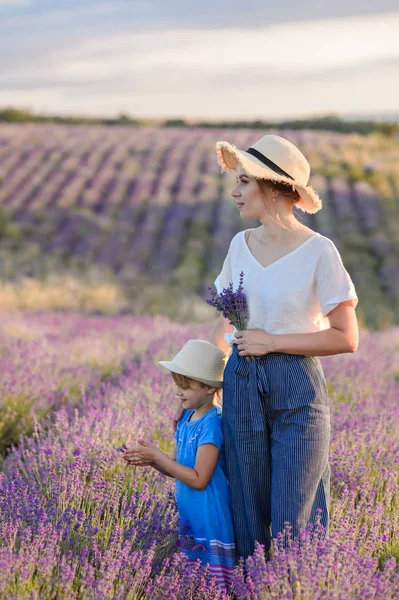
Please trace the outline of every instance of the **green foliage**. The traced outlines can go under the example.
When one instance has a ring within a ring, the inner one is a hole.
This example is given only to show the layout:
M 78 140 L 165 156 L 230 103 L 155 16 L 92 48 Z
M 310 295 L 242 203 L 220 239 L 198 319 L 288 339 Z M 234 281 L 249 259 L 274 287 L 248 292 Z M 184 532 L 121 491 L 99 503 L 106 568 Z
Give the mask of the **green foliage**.
M 54 123 L 76 125 L 96 125 L 100 124 L 114 126 L 118 125 L 127 126 L 125 125 L 132 126 L 145 125 L 146 123 L 130 117 L 128 115 L 122 114 L 114 118 L 95 118 L 79 116 L 75 117 L 70 116 L 48 115 L 39 115 L 35 114 L 29 110 L 23 110 L 11 107 L 7 107 L 7 108 L 0 110 L 0 122 L 5 122 L 9 123 L 14 122 Z
M 333 131 L 343 133 L 357 133 L 363 135 L 367 135 L 374 132 L 379 133 L 388 137 L 394 137 L 399 130 L 399 126 L 398 122 L 391 122 L 381 123 L 371 120 L 344 120 L 336 115 L 326 115 L 324 116 L 278 121 L 267 121 L 263 120 L 247 121 L 243 120 L 237 121 L 221 121 L 209 122 L 203 121 L 199 123 L 199 127 L 210 128 L 239 128 L 262 129 L 276 128 L 296 130 L 316 130 Z
M 4 208 L 0 207 L 0 242 L 6 240 L 17 242 L 21 239 L 22 236 L 21 231 L 17 224 L 13 222 L 10 216 Z
M 119 373 L 121 369 L 120 365 L 110 362 L 103 362 L 96 360 L 90 359 L 87 364 L 95 370 L 100 376 L 101 381 L 105 381 L 110 378 L 115 376 Z
M 0 110 L 0 122 L 29 122 L 36 121 L 36 117 L 30 112 L 26 110 L 22 110 L 10 107 Z
M 79 116 L 39 115 L 35 114 L 28 109 L 24 110 L 10 107 L 0 110 L 0 122 L 22 122 L 53 123 L 77 125 L 83 124 L 88 125 L 96 125 L 101 124 L 111 126 L 153 126 L 157 124 L 166 127 L 230 128 L 263 129 L 278 128 L 296 130 L 317 130 L 332 131 L 344 133 L 357 133 L 363 135 L 367 135 L 371 133 L 378 133 L 391 139 L 399 132 L 399 125 L 397 121 L 378 122 L 371 120 L 343 120 L 339 116 L 332 114 L 310 117 L 303 119 L 296 119 L 277 121 L 270 121 L 258 119 L 254 120 L 237 120 L 203 121 L 187 120 L 179 117 L 168 119 L 162 122 L 154 120 L 141 120 L 122 114 L 114 118 L 95 118 Z
M 391 539 L 386 544 L 384 548 L 379 551 L 378 556 L 378 561 L 379 567 L 381 570 L 386 560 L 390 558 L 395 558 L 399 565 L 399 540 Z
M 352 395 L 351 384 L 354 383 L 350 380 L 348 380 L 348 387 L 346 388 L 341 385 L 339 387 L 330 380 L 326 380 L 326 383 L 328 394 L 332 401 L 334 405 L 346 404 L 350 405 L 352 410 L 355 406 L 355 402 L 353 400 Z
M 183 127 L 187 126 L 187 124 L 185 120 L 180 118 L 175 118 L 177 119 L 169 119 L 165 121 L 162 125 L 164 127 Z
M 169 439 L 170 438 L 165 438 L 163 434 L 159 431 L 155 431 L 153 435 L 153 440 L 158 443 L 158 446 L 161 451 L 165 453 L 171 453 L 174 447 L 174 442 Z
M 33 431 L 33 419 L 30 413 L 30 409 L 34 401 L 33 399 L 29 399 L 23 394 L 13 396 L 9 395 L 2 398 L 2 402 L 0 408 L 0 455 L 4 457 L 6 453 L 7 448 L 18 443 L 21 434 L 27 435 L 31 435 Z M 44 416 L 45 412 L 40 413 Z

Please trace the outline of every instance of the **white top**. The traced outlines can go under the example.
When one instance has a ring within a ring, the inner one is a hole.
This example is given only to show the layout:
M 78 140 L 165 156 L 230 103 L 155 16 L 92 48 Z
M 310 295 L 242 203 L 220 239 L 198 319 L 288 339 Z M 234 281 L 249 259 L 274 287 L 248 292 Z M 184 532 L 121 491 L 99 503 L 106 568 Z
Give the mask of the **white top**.
M 344 266 L 340 255 L 334 243 L 328 238 L 317 233 L 309 238 L 297 248 L 265 268 L 259 263 L 250 250 L 245 239 L 245 231 L 240 231 L 232 240 L 221 272 L 214 282 L 218 294 L 232 282 L 235 291 L 239 284 L 239 273 L 244 272 L 243 291 L 247 298 L 249 313 L 248 329 L 259 328 L 273 334 L 300 333 L 312 332 L 329 328 L 329 322 L 326 315 L 344 301 L 352 299 L 355 308 L 358 300 L 354 285 Z M 234 334 L 225 334 L 225 339 L 230 345 L 235 341 Z

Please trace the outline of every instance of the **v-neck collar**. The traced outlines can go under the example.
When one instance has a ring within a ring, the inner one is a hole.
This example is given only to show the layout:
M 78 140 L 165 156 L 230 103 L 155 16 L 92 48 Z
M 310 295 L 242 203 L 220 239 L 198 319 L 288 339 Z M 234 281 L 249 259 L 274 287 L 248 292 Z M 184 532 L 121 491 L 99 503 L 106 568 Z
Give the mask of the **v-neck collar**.
M 316 232 L 316 233 L 311 236 L 306 240 L 299 246 L 280 258 L 268 265 L 264 266 L 256 259 L 249 247 L 245 238 L 245 231 L 242 231 L 242 237 L 244 245 L 248 253 L 254 262 L 264 271 L 270 268 L 296 253 L 310 242 L 314 238 L 320 237 L 320 234 Z

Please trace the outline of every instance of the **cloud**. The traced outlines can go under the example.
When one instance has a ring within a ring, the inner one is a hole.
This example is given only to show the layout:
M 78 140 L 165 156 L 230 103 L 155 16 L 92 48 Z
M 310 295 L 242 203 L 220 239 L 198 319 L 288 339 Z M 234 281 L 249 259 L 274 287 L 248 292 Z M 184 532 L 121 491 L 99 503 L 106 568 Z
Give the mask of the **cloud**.
M 210 3 L 199 2 L 191 3 L 184 0 L 126 0 L 87 0 L 83 3 L 79 0 L 34 0 L 0 0 L 0 5 L 8 6 L 29 5 L 31 9 L 24 14 L 9 12 L 7 16 L 0 21 L 0 29 L 4 35 L 17 36 L 28 40 L 34 38 L 37 28 L 48 37 L 57 37 L 60 33 L 72 36 L 78 31 L 109 31 L 111 26 L 121 32 L 127 29 L 131 31 L 161 31 L 167 29 L 225 29 L 236 28 L 256 29 L 270 24 L 298 22 L 387 13 L 398 9 L 397 0 L 334 0 L 334 2 L 320 2 L 320 0 L 283 0 L 279 2 L 266 2 L 262 0 L 214 0 Z
M 31 0 L 0 0 L 0 8 L 4 6 L 8 7 L 12 7 L 27 6 L 31 4 Z
M 398 69 L 399 65 L 399 12 L 391 14 L 273 25 L 251 29 L 179 29 L 157 32 L 135 30 L 116 35 L 89 36 L 74 44 L 65 42 L 50 52 L 40 49 L 32 52 L 28 63 L 21 54 L 3 66 L 0 103 L 21 104 L 49 112 L 85 113 L 111 115 L 121 111 L 136 115 L 155 115 L 278 117 L 311 112 L 369 112 L 395 109 L 394 98 L 399 97 Z

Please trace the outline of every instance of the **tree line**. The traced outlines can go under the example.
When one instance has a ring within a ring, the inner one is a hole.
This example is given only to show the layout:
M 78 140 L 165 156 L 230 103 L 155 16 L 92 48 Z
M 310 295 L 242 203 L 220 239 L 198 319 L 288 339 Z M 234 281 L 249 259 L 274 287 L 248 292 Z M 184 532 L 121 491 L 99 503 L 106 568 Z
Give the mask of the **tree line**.
M 121 114 L 113 118 L 104 118 L 77 116 L 45 115 L 35 114 L 28 110 L 23 110 L 12 107 L 0 108 L 0 122 L 21 123 L 25 122 L 79 125 L 136 126 L 186 127 L 207 128 L 229 128 L 268 129 L 272 128 L 298 130 L 324 130 L 345 133 L 355 133 L 366 135 L 373 133 L 379 133 L 388 137 L 393 137 L 399 133 L 399 121 L 384 121 L 380 122 L 372 120 L 345 120 L 334 114 L 298 119 L 276 121 L 260 120 L 232 120 L 208 121 L 204 120 L 198 121 L 180 118 L 162 120 L 133 118 L 125 114 Z

